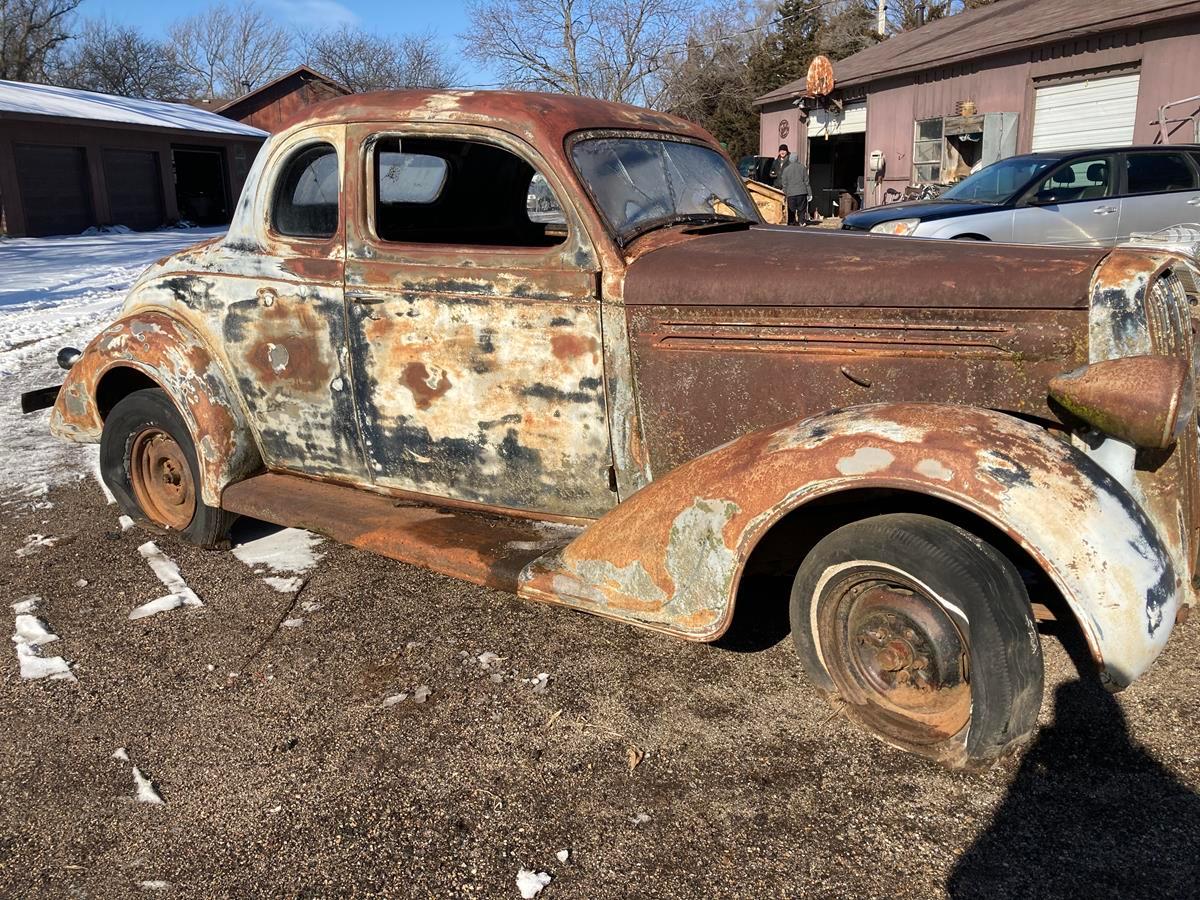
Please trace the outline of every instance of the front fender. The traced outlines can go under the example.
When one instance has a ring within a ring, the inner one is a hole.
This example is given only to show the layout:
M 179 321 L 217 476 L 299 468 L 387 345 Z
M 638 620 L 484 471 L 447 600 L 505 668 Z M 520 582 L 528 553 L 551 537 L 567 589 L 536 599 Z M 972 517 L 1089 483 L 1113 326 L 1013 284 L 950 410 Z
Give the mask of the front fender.
M 69 372 L 51 414 L 50 429 L 55 436 L 81 442 L 99 442 L 103 429 L 103 417 L 97 401 L 97 389 L 106 374 L 119 366 L 140 371 L 167 392 L 187 423 L 197 452 L 203 501 L 218 507 L 222 488 L 262 468 L 262 461 L 245 414 L 230 388 L 223 368 L 194 329 L 170 315 L 158 311 L 142 310 L 127 315 L 107 327 L 91 342 Z
M 900 489 L 934 496 L 961 506 L 1006 532 L 1044 568 L 1076 615 L 1104 676 L 1116 687 L 1126 686 L 1153 662 L 1172 631 L 1182 587 L 1170 554 L 1148 517 L 1127 491 L 1087 456 L 1038 427 L 1006 415 L 972 407 L 928 404 L 876 404 L 818 415 L 795 424 L 747 435 L 674 469 L 602 517 L 564 548 L 530 564 L 522 574 L 523 595 L 564 603 L 697 640 L 718 638 L 730 624 L 742 566 L 759 539 L 783 516 L 813 500 L 843 490 L 871 487 Z

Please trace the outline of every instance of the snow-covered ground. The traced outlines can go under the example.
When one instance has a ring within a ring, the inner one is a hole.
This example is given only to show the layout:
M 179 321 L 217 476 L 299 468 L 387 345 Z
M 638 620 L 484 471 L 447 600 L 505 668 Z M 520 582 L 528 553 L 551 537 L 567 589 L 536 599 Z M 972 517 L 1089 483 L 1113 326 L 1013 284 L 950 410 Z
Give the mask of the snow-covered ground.
M 113 318 L 132 282 L 155 260 L 223 232 L 211 229 L 170 229 L 155 232 L 0 240 L 0 499 L 34 503 L 53 485 L 88 475 L 95 469 L 96 448 L 52 440 L 47 431 L 48 411 L 22 416 L 18 402 L 21 392 L 61 383 L 64 374 L 56 365 L 55 356 L 60 346 L 82 347 Z

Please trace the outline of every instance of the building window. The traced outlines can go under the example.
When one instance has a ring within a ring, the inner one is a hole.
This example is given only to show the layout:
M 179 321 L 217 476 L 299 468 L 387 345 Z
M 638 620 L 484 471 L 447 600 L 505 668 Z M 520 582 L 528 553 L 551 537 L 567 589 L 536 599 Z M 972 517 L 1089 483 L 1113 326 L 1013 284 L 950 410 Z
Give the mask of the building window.
M 943 153 L 943 134 L 944 120 L 940 118 L 933 118 L 914 122 L 913 181 L 920 184 L 941 182 L 941 165 Z

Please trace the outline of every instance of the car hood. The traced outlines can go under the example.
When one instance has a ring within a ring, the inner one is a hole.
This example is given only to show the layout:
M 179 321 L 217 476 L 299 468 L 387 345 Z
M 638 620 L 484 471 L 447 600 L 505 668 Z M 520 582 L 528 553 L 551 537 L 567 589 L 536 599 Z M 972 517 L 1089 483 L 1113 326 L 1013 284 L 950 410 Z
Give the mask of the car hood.
M 809 228 L 758 226 L 742 231 L 700 235 L 638 254 L 627 270 L 624 299 L 629 306 L 835 306 L 939 308 L 1085 308 L 1089 301 L 1089 283 L 1093 270 L 1108 251 L 1100 249 L 928 240 Z
M 936 199 L 907 201 L 883 205 L 857 211 L 846 217 L 843 222 L 845 228 L 868 230 L 875 225 L 884 222 L 907 218 L 918 218 L 925 221 L 941 219 L 992 211 L 1000 208 L 1000 204 L 978 203 Z

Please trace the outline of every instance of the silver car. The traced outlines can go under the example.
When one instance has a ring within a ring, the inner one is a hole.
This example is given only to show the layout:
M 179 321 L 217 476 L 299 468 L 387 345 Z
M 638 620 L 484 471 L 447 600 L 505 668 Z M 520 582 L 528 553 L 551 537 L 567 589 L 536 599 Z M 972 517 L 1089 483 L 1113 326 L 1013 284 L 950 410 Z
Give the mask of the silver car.
M 1175 145 L 1026 154 L 1007 158 L 984 168 L 944 191 L 937 199 L 889 204 L 855 212 L 844 220 L 842 228 L 903 236 L 1085 246 L 1110 246 L 1127 239 L 1131 233 L 1150 232 L 1175 225 L 1200 221 L 1200 145 Z

